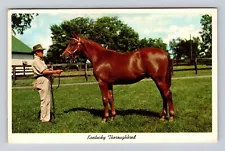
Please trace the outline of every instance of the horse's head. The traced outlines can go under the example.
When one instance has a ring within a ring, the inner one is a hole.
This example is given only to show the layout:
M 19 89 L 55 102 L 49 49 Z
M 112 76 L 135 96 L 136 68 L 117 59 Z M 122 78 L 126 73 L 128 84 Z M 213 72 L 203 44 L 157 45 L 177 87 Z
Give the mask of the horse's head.
M 81 49 L 81 38 L 79 36 L 75 35 L 73 35 L 70 39 L 70 41 L 63 53 L 62 52 L 61 57 L 65 57 L 68 58 L 69 56 L 74 54 L 75 53 L 80 51 Z

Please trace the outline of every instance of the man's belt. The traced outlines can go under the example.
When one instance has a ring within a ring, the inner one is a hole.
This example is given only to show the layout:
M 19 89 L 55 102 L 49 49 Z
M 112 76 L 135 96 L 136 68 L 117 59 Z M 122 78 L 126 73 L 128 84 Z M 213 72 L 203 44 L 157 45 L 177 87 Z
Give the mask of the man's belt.
M 38 75 L 33 78 L 38 79 L 40 77 L 47 77 L 43 75 Z

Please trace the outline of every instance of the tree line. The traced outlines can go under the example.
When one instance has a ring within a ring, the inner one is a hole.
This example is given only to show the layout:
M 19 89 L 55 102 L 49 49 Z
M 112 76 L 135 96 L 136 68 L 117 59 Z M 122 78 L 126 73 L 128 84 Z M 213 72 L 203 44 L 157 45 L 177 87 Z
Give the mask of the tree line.
M 90 18 L 86 17 L 79 17 L 66 21 L 65 21 L 58 25 L 52 25 L 50 29 L 52 33 L 52 45 L 50 46 L 45 59 L 47 62 L 58 63 L 66 62 L 66 60 L 60 58 L 60 54 L 64 51 L 70 39 L 71 32 L 75 32 L 86 38 L 93 40 L 101 44 L 108 49 L 110 49 L 121 52 L 127 52 L 146 47 L 153 47 L 160 48 L 169 52 L 170 52 L 174 59 L 192 59 L 196 57 L 212 57 L 212 17 L 207 14 L 202 16 L 200 22 L 202 26 L 202 30 L 200 32 L 200 37 L 192 37 L 189 39 L 185 39 L 177 38 L 170 41 L 168 46 L 161 38 L 146 38 L 140 39 L 138 33 L 133 29 L 123 22 L 117 17 L 111 17 L 105 16 L 94 20 Z M 34 17 L 39 14 L 12 14 L 12 30 L 14 34 L 23 34 L 23 31 L 31 27 L 31 22 Z M 82 53 L 68 61 L 77 62 L 82 62 L 86 60 L 85 56 Z

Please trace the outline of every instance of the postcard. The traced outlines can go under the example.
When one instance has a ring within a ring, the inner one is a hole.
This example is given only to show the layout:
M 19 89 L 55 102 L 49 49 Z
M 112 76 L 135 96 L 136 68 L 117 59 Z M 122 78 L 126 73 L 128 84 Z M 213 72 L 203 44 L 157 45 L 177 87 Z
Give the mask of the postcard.
M 15 144 L 23 144 L 76 143 L 189 143 L 215 143 L 218 139 L 218 116 L 217 111 L 218 107 L 217 84 L 217 8 L 102 8 L 80 9 L 8 9 L 8 16 L 8 143 Z

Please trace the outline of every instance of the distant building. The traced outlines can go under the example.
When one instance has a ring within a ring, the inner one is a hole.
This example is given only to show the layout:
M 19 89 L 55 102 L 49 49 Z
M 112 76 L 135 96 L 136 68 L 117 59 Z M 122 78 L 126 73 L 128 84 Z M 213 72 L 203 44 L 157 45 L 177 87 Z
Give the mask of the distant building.
M 18 39 L 14 36 L 12 34 L 12 46 L 11 44 L 12 52 L 12 65 L 22 65 L 24 64 L 31 65 L 34 57 L 35 56 L 31 53 L 32 51 L 33 50 L 24 43 Z

